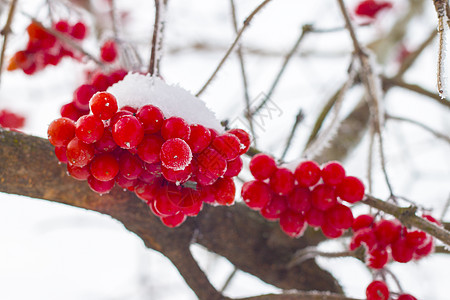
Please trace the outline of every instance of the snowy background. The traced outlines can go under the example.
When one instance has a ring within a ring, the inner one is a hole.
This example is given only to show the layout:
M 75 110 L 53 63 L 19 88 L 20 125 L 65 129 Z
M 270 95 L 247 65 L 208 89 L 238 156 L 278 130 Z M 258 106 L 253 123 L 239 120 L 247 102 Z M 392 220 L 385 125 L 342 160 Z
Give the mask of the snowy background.
M 143 242 L 114 219 L 97 213 L 44 201 L 0 193 L 0 300 L 114 299 L 196 299 L 169 261 L 158 253 L 145 248 Z M 298 159 L 317 115 L 326 101 L 345 80 L 351 53 L 351 44 L 346 31 L 307 35 L 271 98 L 281 110 L 257 130 L 258 147 L 280 157 L 296 113 L 302 108 L 306 117 L 298 130 L 292 147 L 287 156 L 288 161 Z M 169 0 L 162 75 L 169 84 L 178 84 L 193 93 L 197 92 L 211 74 L 235 36 L 232 24 L 229 1 L 187 0 Z M 305 1 L 274 1 L 256 17 L 242 39 L 249 82 L 250 97 L 255 105 L 268 90 L 281 65 L 284 56 L 296 41 L 304 24 L 313 24 L 319 28 L 334 28 L 344 25 L 335 0 Z M 427 132 L 407 124 L 389 122 L 386 131 L 386 147 L 388 167 L 396 193 L 409 198 L 426 207 L 434 208 L 433 215 L 441 217 L 450 189 L 450 145 L 436 139 Z M 50 67 L 29 78 L 19 71 L 3 73 L 0 88 L 0 109 L 6 108 L 27 116 L 24 132 L 45 138 L 48 124 L 58 116 L 60 106 L 71 100 L 73 90 L 83 82 L 85 66 L 65 58 L 59 67 Z M 402 264 L 392 263 L 391 269 L 400 278 L 403 288 L 420 299 L 447 300 L 449 295 L 450 255 L 436 254 L 415 263 Z M 218 75 L 201 97 L 221 120 L 227 119 L 242 125 L 243 91 L 237 55 L 232 55 Z M 391 89 L 384 102 L 389 113 L 416 119 L 444 133 L 450 133 L 449 111 L 428 99 L 400 89 Z M 118 10 L 128 13 L 126 26 L 120 28 L 123 39 L 136 46 L 144 61 L 148 61 L 153 19 L 153 1 L 136 0 L 132 1 L 116 1 Z M 338 278 L 349 296 L 363 298 L 366 285 L 371 281 L 371 273 L 359 262 L 350 258 L 340 259 L 318 259 L 319 264 L 330 271 Z M 7 57 L 25 46 L 27 39 L 23 32 L 29 21 L 24 12 L 46 19 L 41 0 L 20 0 L 7 51 Z M 418 61 L 405 76 L 406 80 L 434 91 L 437 47 L 436 42 L 424 51 Z M 219 289 L 233 269 L 227 261 L 195 245 L 191 249 L 214 285 Z M 362 42 L 369 42 L 384 34 L 408 6 L 408 0 L 396 0 L 392 11 L 383 15 L 374 25 L 357 30 Z M 435 10 L 429 0 L 423 14 L 415 20 L 404 42 L 411 48 L 419 44 L 436 26 Z M 230 296 L 248 296 L 277 290 L 239 271 L 225 293 Z M 365 178 L 368 141 L 367 136 L 345 162 L 348 173 Z M 236 1 L 239 24 L 261 2 L 256 0 Z M 362 88 L 353 88 L 345 101 L 343 115 L 352 109 L 361 95 Z M 381 175 L 375 178 L 375 196 L 386 197 L 387 191 Z M 98 45 L 93 36 L 84 44 L 90 52 L 97 53 Z M 331 241 L 320 246 L 328 250 L 342 250 L 344 245 Z M 392 63 L 379 69 L 389 75 L 395 70 L 395 58 Z M 77 13 L 61 10 L 61 17 L 78 19 Z M 367 213 L 367 207 L 358 207 L 356 212 Z M 3 10 L 0 20 L 3 25 L 7 14 Z M 357 2 L 348 0 L 347 5 L 352 8 Z M 254 48 L 264 51 L 254 55 Z M 201 49 L 192 47 L 199 44 L 205 46 Z M 448 211 L 444 217 L 447 222 L 450 218 Z

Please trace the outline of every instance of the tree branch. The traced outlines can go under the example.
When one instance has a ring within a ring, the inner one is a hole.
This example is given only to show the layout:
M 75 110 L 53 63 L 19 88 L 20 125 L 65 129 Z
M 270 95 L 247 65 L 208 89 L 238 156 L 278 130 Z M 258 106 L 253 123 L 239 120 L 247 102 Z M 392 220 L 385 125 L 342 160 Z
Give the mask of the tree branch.
M 250 297 L 238 299 L 235 300 L 359 300 L 357 299 L 348 297 L 341 295 L 331 293 L 315 292 L 314 291 L 310 292 L 288 291 L 283 294 L 269 294 Z

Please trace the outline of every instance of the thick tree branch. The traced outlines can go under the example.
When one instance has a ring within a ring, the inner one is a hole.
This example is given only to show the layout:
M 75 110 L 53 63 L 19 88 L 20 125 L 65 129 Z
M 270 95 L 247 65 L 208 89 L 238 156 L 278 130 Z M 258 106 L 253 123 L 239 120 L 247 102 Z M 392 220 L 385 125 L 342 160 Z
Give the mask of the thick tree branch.
M 127 229 L 135 233 L 142 238 L 146 246 L 174 258 L 176 249 L 186 249 L 192 241 L 194 231 L 196 235 L 195 242 L 202 245 L 211 251 L 223 256 L 241 270 L 248 272 L 268 283 L 284 289 L 312 290 L 328 291 L 342 293 L 341 289 L 333 277 L 327 272 L 320 269 L 314 262 L 310 261 L 291 269 L 287 269 L 287 264 L 297 250 L 310 245 L 315 245 L 325 238 L 315 231 L 309 231 L 300 239 L 289 239 L 279 228 L 277 224 L 267 222 L 255 212 L 251 211 L 244 205 L 235 205 L 231 207 L 207 207 L 195 218 L 191 218 L 178 228 L 174 229 L 167 228 L 156 217 L 151 214 L 147 205 L 132 194 L 115 187 L 109 194 L 101 196 L 91 191 L 86 183 L 77 181 L 66 175 L 65 165 L 59 165 L 53 152 L 53 148 L 46 139 L 26 135 L 21 133 L 7 131 L 0 129 L 0 192 L 23 195 L 39 199 L 44 199 L 96 211 L 112 216 L 123 223 Z

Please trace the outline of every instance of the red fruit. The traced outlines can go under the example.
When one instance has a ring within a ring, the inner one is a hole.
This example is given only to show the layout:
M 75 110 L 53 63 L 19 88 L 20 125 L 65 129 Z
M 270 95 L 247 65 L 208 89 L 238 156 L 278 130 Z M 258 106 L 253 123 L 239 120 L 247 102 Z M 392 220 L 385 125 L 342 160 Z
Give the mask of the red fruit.
M 88 110 L 89 108 L 89 102 L 91 98 L 97 91 L 94 86 L 87 84 L 83 84 L 74 91 L 73 97 L 73 101 L 76 107 L 81 110 Z
M 307 187 L 313 186 L 320 180 L 321 172 L 320 167 L 316 162 L 312 161 L 304 161 L 299 164 L 295 170 L 294 174 L 297 181 L 300 186 Z
M 213 180 L 213 182 L 219 177 L 223 176 L 226 172 L 227 162 L 217 151 L 209 147 L 202 152 L 198 155 L 197 159 L 198 169 L 197 176 L 201 174 L 205 177 Z
M 355 14 L 361 16 L 372 18 L 372 19 L 377 17 L 376 16 L 381 10 L 386 9 L 392 8 L 392 3 L 384 1 L 367 0 L 363 0 L 365 1 L 361 1 L 356 7 L 355 10 Z
M 326 219 L 325 219 L 322 225 L 321 226 L 322 233 L 327 237 L 330 238 L 337 238 L 341 236 L 344 232 L 344 230 L 343 229 L 339 229 L 330 224 Z
M 119 69 L 109 74 L 109 78 L 111 85 L 117 82 L 122 80 L 127 74 L 128 72 L 124 69 Z
M 125 110 L 121 109 L 114 114 L 110 120 L 110 124 L 109 124 L 111 128 L 114 127 L 114 126 L 121 117 L 126 115 L 131 116 L 133 116 L 133 113 L 127 110 Z
M 385 282 L 381 281 L 374 281 L 370 283 L 366 289 L 366 294 L 367 300 L 388 300 L 390 295 L 389 290 Z
M 234 183 L 233 179 L 229 178 L 230 177 L 227 177 L 223 178 L 219 178 L 213 185 L 214 188 L 215 202 L 220 205 L 225 205 L 229 206 L 233 204 L 234 202 L 236 191 L 235 183 Z
M 104 42 L 100 49 L 100 56 L 102 61 L 109 63 L 113 62 L 117 58 L 118 52 L 116 43 L 112 40 L 108 40 Z
M 353 216 L 352 212 L 350 208 L 342 204 L 337 203 L 337 204 L 329 209 L 325 212 L 325 217 L 330 224 L 338 229 L 347 229 L 351 227 L 353 223 Z
M 229 177 L 234 177 L 238 175 L 242 169 L 243 165 L 243 161 L 241 157 L 240 156 L 232 160 L 227 161 L 227 167 L 224 176 Z
M 104 131 L 104 125 L 101 119 L 94 115 L 85 115 L 80 117 L 76 123 L 76 130 L 75 132 L 77 137 L 82 141 L 87 144 L 91 144 L 96 142 L 100 140 L 103 135 Z
M 255 180 L 253 181 L 245 182 L 242 187 L 241 194 L 242 197 L 247 206 L 255 210 L 260 210 L 271 200 L 272 196 L 272 192 L 269 185 L 263 181 Z
M 199 153 L 209 146 L 211 142 L 211 131 L 207 128 L 202 125 L 198 124 L 193 124 L 191 125 L 190 126 L 190 136 L 187 142 L 189 145 L 193 153 Z
M 81 117 L 83 115 L 88 114 L 88 111 L 86 110 L 81 110 L 76 107 L 74 103 L 75 102 L 71 102 L 66 104 L 61 107 L 60 112 L 61 116 L 64 117 L 68 118 L 76 122 L 80 116 Z
M 140 181 L 138 181 L 138 182 L 135 186 L 134 193 L 142 200 L 146 202 L 150 205 L 150 203 L 154 204 L 153 202 L 156 198 L 158 196 L 158 192 L 160 187 L 159 182 L 155 182 L 152 184 L 148 184 L 144 182 Z M 161 216 L 156 213 L 156 211 L 152 209 L 152 211 L 155 215 L 159 216 Z
M 306 212 L 310 209 L 311 205 L 311 193 L 309 189 L 304 187 L 296 186 L 290 194 L 288 195 L 287 200 L 287 204 L 289 208 L 293 211 L 301 213 L 305 213 Z
M 321 227 L 324 223 L 325 219 L 325 215 L 324 211 L 312 207 L 307 211 L 305 213 L 305 217 L 308 224 L 309 225 L 313 227 Z
M 175 170 L 167 168 L 163 166 L 162 165 L 161 171 L 162 175 L 169 181 L 177 184 L 181 184 L 189 180 L 192 174 L 192 169 L 191 165 L 187 165 L 183 170 Z
M 428 236 L 425 232 L 418 230 L 414 230 L 412 231 L 408 231 L 405 236 L 407 244 L 412 248 L 419 248 L 425 245 L 428 241 Z
M 55 120 L 51 122 L 49 126 L 47 131 L 49 142 L 56 147 L 66 146 L 75 136 L 75 124 L 72 120 L 63 117 Z
M 245 131 L 241 129 L 232 129 L 226 132 L 234 135 L 239 139 L 240 143 L 240 148 L 239 155 L 241 155 L 247 152 L 250 146 L 251 142 L 250 135 Z
M 402 228 L 402 226 L 400 222 L 396 220 L 388 220 L 382 219 L 374 224 L 373 230 L 378 242 L 383 246 L 389 245 L 393 243 L 399 239 Z
M 164 116 L 162 112 L 158 107 L 151 105 L 144 105 L 136 111 L 136 116 L 141 123 L 144 129 L 145 133 L 149 134 L 159 132 L 164 120 Z
M 165 194 L 161 197 L 167 197 L 171 203 L 177 207 L 180 210 L 188 209 L 196 205 L 196 203 L 200 201 L 200 193 L 192 189 L 176 185 L 172 183 L 170 183 L 161 189 L 161 193 Z
M 311 200 L 313 206 L 318 209 L 321 210 L 325 211 L 329 209 L 334 206 L 337 202 L 335 192 L 333 187 L 323 184 L 318 184 L 312 191 Z
M 99 91 L 104 91 L 110 86 L 109 77 L 106 75 L 100 72 L 94 74 L 91 79 L 91 84 Z
M 323 166 L 321 172 L 321 176 L 325 184 L 332 185 L 336 185 L 340 183 L 341 183 L 345 176 L 345 171 L 343 167 L 340 163 L 336 161 L 331 161 L 333 162 L 329 162 Z
M 369 251 L 373 250 L 377 244 L 377 241 L 374 233 L 373 232 L 372 228 L 370 228 L 366 227 L 366 228 L 359 229 L 359 230 L 355 232 L 350 243 L 349 248 L 349 249 L 353 251 L 359 247 L 363 244 L 366 246 Z
M 96 179 L 102 181 L 108 181 L 113 180 L 119 171 L 119 165 L 116 159 L 113 154 L 107 153 L 96 155 L 90 164 L 90 171 L 92 176 Z
M 293 174 L 289 169 L 285 168 L 278 168 L 272 175 L 270 178 L 270 185 L 272 189 L 276 194 L 283 195 L 287 195 L 293 190 L 295 183 L 294 175 Z
M 289 210 L 285 210 L 280 216 L 279 223 L 281 228 L 285 233 L 291 237 L 298 237 L 302 235 L 307 226 L 304 217 L 300 214 Z
M 22 116 L 9 111 L 5 109 L 0 111 L 0 127 L 8 128 L 13 129 L 18 129 L 23 127 L 25 122 L 25 118 Z
M 92 144 L 88 144 L 84 143 L 75 137 L 67 145 L 67 150 L 66 154 L 67 156 L 68 162 L 76 166 L 81 167 L 87 165 L 94 157 L 94 147 Z
M 341 199 L 350 203 L 354 203 L 362 200 L 364 196 L 364 193 L 365 189 L 363 183 L 357 178 L 352 176 L 348 176 L 343 179 L 341 183 L 337 185 L 336 189 L 336 193 Z
M 373 223 L 374 219 L 373 215 L 365 214 L 363 215 L 361 215 L 356 218 L 355 218 L 353 223 L 352 228 L 355 232 L 362 228 L 369 227 L 371 227 Z
M 127 151 L 125 151 L 120 154 L 118 161 L 120 174 L 125 178 L 130 180 L 137 179 L 143 170 L 143 168 L 142 161 L 136 156 L 132 154 Z
M 385 248 L 376 248 L 372 250 L 371 250 L 366 257 L 366 263 L 370 268 L 377 269 L 381 269 L 387 264 L 389 257 L 388 253 Z
M 423 218 L 427 220 L 432 223 L 436 224 L 438 226 L 442 226 L 442 224 L 436 219 L 432 216 L 427 214 L 423 214 L 422 217 Z
M 286 196 L 274 195 L 273 195 L 271 200 L 262 208 L 260 212 L 262 216 L 271 221 L 274 221 L 279 219 L 281 214 L 288 209 L 288 206 Z
M 69 25 L 67 21 L 65 20 L 61 20 L 54 24 L 54 28 L 58 31 L 62 33 L 67 33 L 69 29 Z
M 131 191 L 134 191 L 136 185 L 138 184 L 139 180 L 137 179 L 128 179 L 123 176 L 119 173 L 115 178 L 115 183 L 116 181 L 117 185 L 124 189 L 127 189 Z
M 111 131 L 110 131 L 109 128 L 105 129 L 102 136 L 94 145 L 96 150 L 100 152 L 111 152 L 117 148 L 117 145 L 113 139 Z
M 29 66 L 31 63 L 30 55 L 28 51 L 17 51 L 10 59 L 7 68 L 8 71 L 12 71 L 18 69 L 22 69 L 25 67 Z
M 87 180 L 90 175 L 89 166 L 87 165 L 82 167 L 78 167 L 69 163 L 67 165 L 67 170 L 70 176 L 72 176 L 74 179 L 82 181 Z
M 212 147 L 219 153 L 227 160 L 232 160 L 238 157 L 240 149 L 240 142 L 238 138 L 234 135 L 233 134 L 225 133 L 214 138 L 212 142 Z
M 171 216 L 177 214 L 180 210 L 180 208 L 178 207 L 170 201 L 169 196 L 167 193 L 167 187 L 164 187 L 158 191 L 156 191 L 157 194 L 155 198 L 154 197 L 153 207 L 155 211 L 158 216 Z
M 109 181 L 100 181 L 96 179 L 92 176 L 90 176 L 87 180 L 89 187 L 95 192 L 99 193 L 100 195 L 105 194 L 110 192 L 114 186 L 115 182 L 114 179 Z
M 122 115 L 117 121 L 114 125 L 112 131 L 112 135 L 114 140 L 118 145 L 120 147 L 124 149 L 131 149 L 136 147 L 142 140 L 144 136 L 144 131 L 142 126 L 137 118 L 133 116 L 129 115 Z
M 210 185 L 207 186 L 197 185 L 197 189 L 200 193 L 200 200 L 206 203 L 211 204 L 215 204 L 214 186 Z
M 86 25 L 85 24 L 81 22 L 77 22 L 71 29 L 70 35 L 74 38 L 80 40 L 84 39 L 86 35 L 87 31 Z
M 401 263 L 405 263 L 411 261 L 413 257 L 414 252 L 414 248 L 410 247 L 407 242 L 406 238 L 401 238 L 394 242 L 391 246 L 391 250 L 392 258 L 396 261 Z
M 176 215 L 162 217 L 160 218 L 163 224 L 170 228 L 174 228 L 180 226 L 186 219 L 187 218 L 185 214 L 181 212 L 179 212 L 175 214 Z
M 142 141 L 137 148 L 137 152 L 139 157 L 145 162 L 151 164 L 155 163 L 160 161 L 160 154 L 161 148 L 164 142 L 164 140 L 158 135 L 145 135 Z
M 67 163 L 68 162 L 66 153 L 67 149 L 65 146 L 60 146 L 62 147 L 55 147 L 54 151 L 57 158 L 59 162 L 63 163 Z
M 418 300 L 415 297 L 409 294 L 402 294 L 396 299 L 399 300 Z
M 275 161 L 272 157 L 268 155 L 263 153 L 259 153 L 252 158 L 249 165 L 250 172 L 251 172 L 255 179 L 262 180 L 264 180 L 270 177 L 277 170 L 277 166 Z
M 192 153 L 190 148 L 188 144 L 183 140 L 179 138 L 172 138 L 165 141 L 161 147 L 160 153 L 160 157 L 162 164 L 164 167 L 172 169 L 176 171 L 183 170 L 191 163 L 192 157 Z
M 98 92 L 93 95 L 89 102 L 89 106 L 92 113 L 100 119 L 105 120 L 111 119 L 118 109 L 117 99 L 111 94 L 107 92 Z
M 178 138 L 182 139 L 186 141 L 189 139 L 190 133 L 190 128 L 187 122 L 182 118 L 173 116 L 163 121 L 163 124 L 161 128 L 161 133 L 162 137 L 166 140 L 173 138 Z
M 417 260 L 426 256 L 432 253 L 434 249 L 434 244 L 433 239 L 430 235 L 429 237 L 426 244 L 420 247 L 415 249 L 413 258 L 416 260 Z

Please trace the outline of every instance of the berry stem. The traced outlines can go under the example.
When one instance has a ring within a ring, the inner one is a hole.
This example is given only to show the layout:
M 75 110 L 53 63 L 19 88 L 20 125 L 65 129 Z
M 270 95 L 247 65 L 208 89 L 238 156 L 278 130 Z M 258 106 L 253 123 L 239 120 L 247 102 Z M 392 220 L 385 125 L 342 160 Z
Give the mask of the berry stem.
M 291 260 L 286 267 L 291 268 L 301 264 L 307 260 L 314 258 L 318 256 L 330 258 L 353 257 L 358 257 L 357 250 L 353 251 L 328 252 L 320 251 L 315 246 L 310 246 L 297 251 L 293 256 Z

